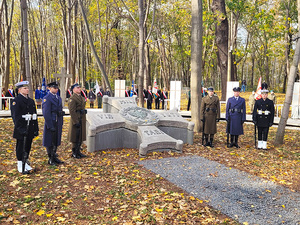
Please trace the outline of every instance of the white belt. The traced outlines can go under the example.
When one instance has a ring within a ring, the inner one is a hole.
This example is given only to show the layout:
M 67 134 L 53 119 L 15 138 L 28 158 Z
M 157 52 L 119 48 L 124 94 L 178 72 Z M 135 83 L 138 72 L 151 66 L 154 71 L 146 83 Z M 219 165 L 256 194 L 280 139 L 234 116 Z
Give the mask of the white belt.
M 267 110 L 263 111 L 264 110 L 258 110 L 258 114 L 260 115 L 264 114 L 265 115 L 269 115 L 271 112 Z

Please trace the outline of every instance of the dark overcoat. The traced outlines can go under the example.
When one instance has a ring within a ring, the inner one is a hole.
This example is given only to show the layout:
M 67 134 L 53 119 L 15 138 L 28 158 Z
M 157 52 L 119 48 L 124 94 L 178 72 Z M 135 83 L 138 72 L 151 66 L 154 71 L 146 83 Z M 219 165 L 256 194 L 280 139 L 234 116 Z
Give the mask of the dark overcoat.
M 52 140 L 52 134 L 51 129 L 53 128 L 57 129 L 56 134 L 56 146 L 58 146 L 61 144 L 61 140 L 63 121 L 62 108 L 63 110 L 62 104 L 62 100 L 60 96 L 54 95 L 50 93 L 43 98 L 42 106 L 42 110 L 45 121 L 44 127 L 43 140 L 43 146 L 48 147 L 52 146 L 53 145 Z
M 68 139 L 70 142 L 77 143 L 77 140 L 81 142 L 86 140 L 86 115 L 84 114 L 80 115 L 80 110 L 84 110 L 86 105 L 85 98 L 80 95 L 74 93 L 74 94 L 70 97 L 68 106 L 70 115 L 71 117 L 69 126 Z M 82 116 L 82 121 L 80 129 L 81 139 L 79 140 L 76 139 L 77 129 L 78 129 L 75 125 L 79 123 L 80 119 L 80 116 Z
M 243 124 L 246 120 L 246 112 L 245 99 L 239 96 L 237 101 L 235 98 L 236 97 L 232 97 L 228 99 L 226 109 L 226 120 L 230 122 L 230 129 L 229 133 L 232 135 L 239 135 L 243 134 Z M 228 133 L 228 128 L 227 126 L 226 132 Z
M 151 90 L 148 90 L 144 93 L 146 93 L 146 97 L 148 102 L 151 103 L 153 102 L 153 94 Z
M 26 131 L 27 126 L 27 122 L 22 116 L 22 115 L 29 114 L 37 114 L 36 109 L 35 103 L 33 99 L 24 97 L 21 93 L 18 96 L 14 98 L 11 102 L 11 114 L 15 127 L 14 125 L 14 130 L 13 137 L 17 139 L 23 140 L 24 139 L 24 135 Z M 38 121 L 36 117 L 36 120 L 31 120 L 29 124 L 28 135 L 28 139 L 33 139 L 36 135 L 37 137 L 39 129 L 38 126 Z
M 200 117 L 202 121 L 203 117 L 205 121 L 204 124 L 205 124 L 204 129 L 204 133 L 207 134 L 215 134 L 217 131 L 217 119 L 220 119 L 220 106 L 219 99 L 217 96 L 213 96 L 209 97 L 208 95 L 202 99 L 200 109 Z
M 267 98 L 268 99 L 264 100 L 261 98 L 255 102 L 253 113 L 253 121 L 256 122 L 257 126 L 260 127 L 268 127 L 272 126 L 274 119 L 274 102 L 271 100 Z M 268 113 L 265 112 L 268 111 Z

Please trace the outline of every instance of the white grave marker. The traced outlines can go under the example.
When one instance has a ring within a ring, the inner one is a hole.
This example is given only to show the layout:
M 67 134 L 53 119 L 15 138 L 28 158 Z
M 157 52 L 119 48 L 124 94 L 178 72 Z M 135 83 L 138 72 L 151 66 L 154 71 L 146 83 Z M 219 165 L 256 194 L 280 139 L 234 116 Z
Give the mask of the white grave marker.
M 233 88 L 235 87 L 239 87 L 239 82 L 237 81 L 227 81 L 227 85 L 226 100 L 227 103 L 228 98 L 232 97 L 234 95 Z
M 115 80 L 115 97 L 125 97 L 125 80 Z
M 300 82 L 295 82 L 294 85 L 294 89 L 292 103 L 292 111 L 291 118 L 295 119 L 299 119 L 300 117 Z
M 179 111 L 180 109 L 181 92 L 181 81 L 171 81 L 170 86 L 170 110 L 177 108 Z

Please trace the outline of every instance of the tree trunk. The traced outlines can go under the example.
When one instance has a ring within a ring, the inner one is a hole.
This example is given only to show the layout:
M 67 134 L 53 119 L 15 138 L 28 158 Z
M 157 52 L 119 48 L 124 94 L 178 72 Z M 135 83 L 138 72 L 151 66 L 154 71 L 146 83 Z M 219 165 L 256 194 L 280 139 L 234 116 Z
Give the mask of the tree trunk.
M 112 92 L 110 84 L 105 70 L 103 65 L 100 60 L 97 54 L 95 47 L 93 43 L 93 39 L 91 35 L 88 23 L 85 12 L 83 8 L 83 5 L 82 0 L 79 0 L 79 3 L 82 15 L 85 23 L 86 31 L 90 46 L 95 58 L 96 58 L 96 61 L 102 73 L 102 75 L 104 79 L 106 84 L 106 88 L 108 88 L 113 97 L 113 92 Z
M 226 100 L 227 78 L 228 56 L 228 20 L 226 15 L 225 4 L 225 0 L 213 0 L 212 6 L 212 10 L 215 15 L 217 21 L 215 25 L 216 29 L 215 33 L 216 37 L 216 42 L 218 50 L 217 54 L 219 69 L 220 67 L 221 78 L 222 96 L 221 100 L 224 101 Z
M 195 124 L 194 131 L 199 133 L 200 129 L 200 106 L 202 98 L 201 93 L 202 68 L 202 36 L 203 32 L 202 25 L 202 0 L 192 0 L 192 19 L 191 42 L 191 119 Z
M 299 62 L 300 56 L 300 42 L 298 39 L 296 47 L 293 61 L 288 78 L 288 81 L 286 94 L 282 113 L 276 134 L 275 145 L 283 144 L 284 137 L 286 124 L 288 119 L 290 106 L 292 101 L 294 86 L 295 78 L 298 70 L 297 70 Z M 298 35 L 299 37 L 300 33 L 300 31 Z
M 143 87 L 144 79 L 144 73 L 145 63 L 144 58 L 145 53 L 145 49 L 144 26 L 144 20 L 145 16 L 144 7 L 144 0 L 138 0 L 139 14 L 139 66 L 138 85 L 138 91 L 139 105 L 140 107 L 144 107 Z
M 28 37 L 28 29 L 27 12 L 28 8 L 27 5 L 27 1 L 25 0 L 21 0 L 21 7 L 23 19 L 23 28 L 24 42 L 25 68 L 25 72 L 26 80 L 29 81 L 29 97 L 32 98 L 33 98 L 32 79 L 31 75 L 30 62 L 29 48 Z

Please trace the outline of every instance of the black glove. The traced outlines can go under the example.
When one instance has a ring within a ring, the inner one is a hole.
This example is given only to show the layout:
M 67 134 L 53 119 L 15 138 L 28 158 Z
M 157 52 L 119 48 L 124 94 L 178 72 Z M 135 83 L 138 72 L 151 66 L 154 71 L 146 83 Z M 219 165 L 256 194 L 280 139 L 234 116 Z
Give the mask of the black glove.
M 270 128 L 273 124 L 271 121 L 269 124 L 269 126 Z
M 216 118 L 216 122 L 219 122 L 221 120 L 217 119 Z
M 81 124 L 80 123 L 76 123 L 75 126 L 76 128 L 80 128 L 81 126 Z
M 51 132 L 55 132 L 57 130 L 54 128 L 55 127 L 51 128 L 50 129 Z
M 34 136 L 38 136 L 39 134 L 38 130 L 37 132 L 36 130 L 34 133 Z
M 253 120 L 253 122 L 256 126 L 257 125 L 257 121 L 255 120 Z

